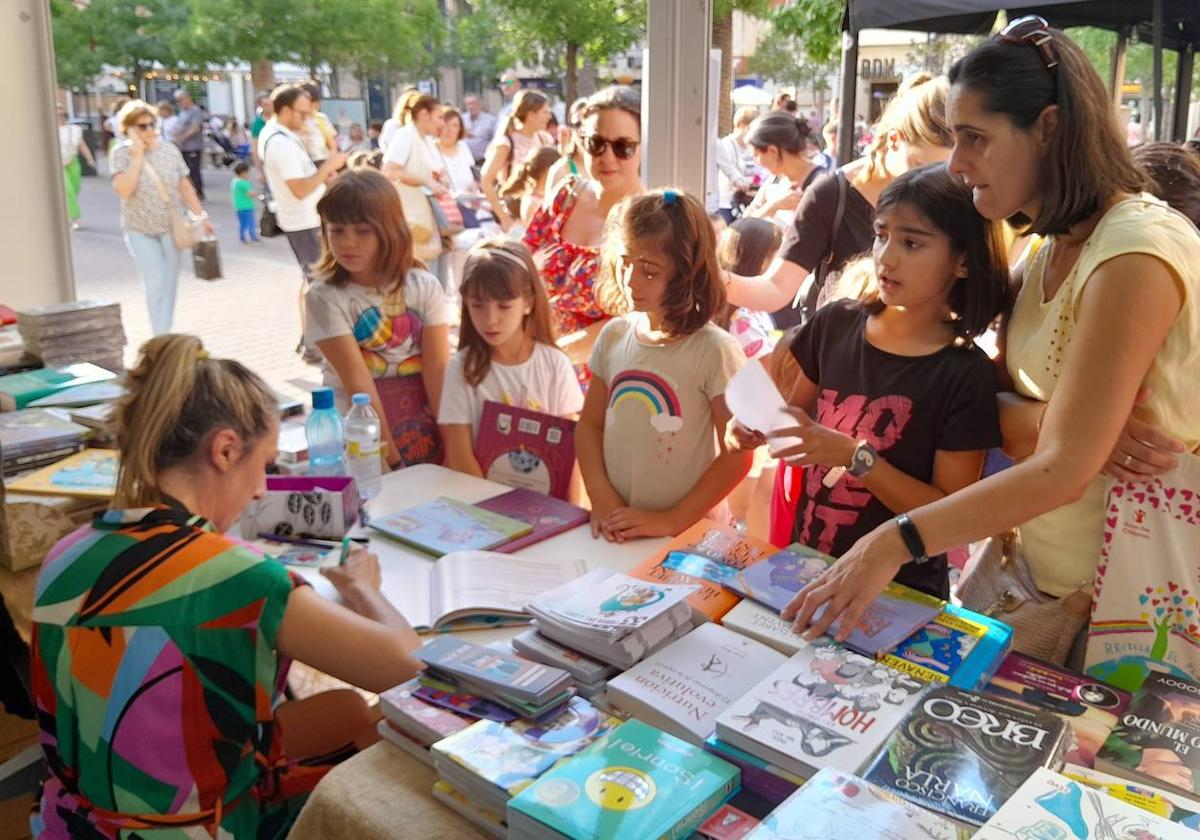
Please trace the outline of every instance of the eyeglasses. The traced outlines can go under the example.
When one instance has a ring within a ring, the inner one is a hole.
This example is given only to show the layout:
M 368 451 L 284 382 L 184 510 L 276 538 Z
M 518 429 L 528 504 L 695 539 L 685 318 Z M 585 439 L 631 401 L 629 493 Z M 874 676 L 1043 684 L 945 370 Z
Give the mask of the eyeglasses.
M 995 37 L 1004 43 L 1033 46 L 1037 48 L 1048 70 L 1052 71 L 1061 62 L 1051 34 L 1049 23 L 1039 15 L 1027 15 L 1011 22 Z
M 586 152 L 590 155 L 596 157 L 604 154 L 605 150 L 611 146 L 615 156 L 623 160 L 630 160 L 636 153 L 640 141 L 621 138 L 611 140 L 599 135 L 593 134 L 591 135 L 581 135 L 581 141 Z
M 153 122 L 138 122 L 140 123 L 135 123 L 133 127 L 139 130 L 144 131 L 154 129 L 157 125 Z

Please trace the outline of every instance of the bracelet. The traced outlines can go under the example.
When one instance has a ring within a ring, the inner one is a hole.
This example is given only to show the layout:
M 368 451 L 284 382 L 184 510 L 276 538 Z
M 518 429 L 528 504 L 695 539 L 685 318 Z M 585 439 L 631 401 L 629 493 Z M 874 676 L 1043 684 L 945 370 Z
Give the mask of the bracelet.
M 918 565 L 928 562 L 929 558 L 924 542 L 909 515 L 905 513 L 894 518 L 899 530 L 900 534 L 911 556 L 911 562 Z

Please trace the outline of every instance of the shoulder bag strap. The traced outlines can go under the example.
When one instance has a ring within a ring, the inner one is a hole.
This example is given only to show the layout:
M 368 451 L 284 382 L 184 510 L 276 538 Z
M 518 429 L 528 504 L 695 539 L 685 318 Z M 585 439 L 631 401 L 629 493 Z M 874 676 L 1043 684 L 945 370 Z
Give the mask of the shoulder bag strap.
M 164 183 L 159 175 L 152 165 L 148 157 L 143 157 L 143 169 L 147 173 L 168 210 L 173 210 L 174 208 L 170 195 Z
M 835 242 L 843 220 L 847 195 L 847 182 L 844 174 L 839 168 L 834 175 L 837 184 L 838 194 L 835 212 L 829 236 L 829 249 L 817 268 L 814 281 L 809 288 L 803 304 L 804 315 L 806 319 L 815 312 L 820 294 L 823 289 L 828 275 L 835 259 Z

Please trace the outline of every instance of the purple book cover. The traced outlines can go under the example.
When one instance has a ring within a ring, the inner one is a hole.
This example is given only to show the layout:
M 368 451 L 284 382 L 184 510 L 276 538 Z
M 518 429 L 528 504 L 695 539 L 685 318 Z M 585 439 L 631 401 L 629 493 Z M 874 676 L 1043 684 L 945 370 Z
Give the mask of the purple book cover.
M 527 523 L 533 527 L 533 532 L 493 549 L 500 553 L 512 553 L 586 523 L 589 517 L 589 511 L 564 501 L 529 489 L 519 488 L 475 504 L 480 508 Z
M 568 498 L 575 461 L 575 421 L 520 407 L 487 401 L 484 405 L 475 445 L 475 453 L 485 478 L 511 487 L 529 489 L 561 499 Z

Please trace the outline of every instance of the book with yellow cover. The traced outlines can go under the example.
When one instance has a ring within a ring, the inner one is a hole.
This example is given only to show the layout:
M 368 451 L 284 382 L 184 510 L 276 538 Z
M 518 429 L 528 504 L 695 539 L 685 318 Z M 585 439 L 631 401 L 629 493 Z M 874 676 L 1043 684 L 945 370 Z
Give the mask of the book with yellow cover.
M 20 477 L 8 484 L 9 491 L 29 494 L 108 499 L 114 495 L 119 464 L 119 454 L 116 450 L 102 449 L 87 449 L 49 466 Z

